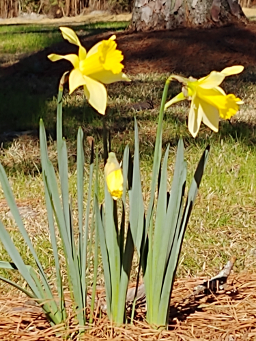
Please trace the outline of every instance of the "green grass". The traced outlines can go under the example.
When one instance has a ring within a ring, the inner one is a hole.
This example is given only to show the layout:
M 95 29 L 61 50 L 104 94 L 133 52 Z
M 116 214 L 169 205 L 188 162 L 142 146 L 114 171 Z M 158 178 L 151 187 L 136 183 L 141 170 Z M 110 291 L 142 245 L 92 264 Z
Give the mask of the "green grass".
M 57 26 L 39 25 L 2 25 L 0 28 L 0 49 L 1 53 L 7 54 L 28 53 L 40 50 L 50 46 L 63 40 L 63 39 Z M 81 35 L 95 34 L 109 30 L 116 30 L 116 31 L 125 29 L 128 25 L 128 22 L 123 21 L 123 22 L 106 22 L 91 23 L 83 25 L 68 25 L 71 27 Z
M 185 129 L 183 135 L 186 147 L 185 155 L 188 165 L 188 182 L 190 182 L 192 174 L 203 150 L 209 142 L 211 146 L 210 157 L 186 234 L 183 247 L 177 276 L 215 275 L 231 256 L 236 256 L 237 260 L 234 268 L 236 272 L 246 271 L 255 272 L 255 256 L 256 244 L 255 229 L 256 217 L 255 213 L 256 183 L 255 173 L 256 155 L 255 147 L 250 140 L 239 137 L 233 138 L 228 123 L 222 124 L 219 134 L 212 133 L 207 129 L 202 129 L 198 138 L 194 140 L 187 133 L 185 124 L 180 122 L 179 130 Z M 21 138 L 5 150 L 1 152 L 0 159 L 9 175 L 12 186 L 19 205 L 35 211 L 37 216 L 31 219 L 25 218 L 27 228 L 39 253 L 40 258 L 46 267 L 46 271 L 50 274 L 53 261 L 49 248 L 47 224 L 46 220 L 41 176 L 35 171 L 40 167 L 38 147 L 26 139 Z M 154 131 L 148 135 L 149 128 L 155 125 L 155 121 L 146 121 L 140 118 L 141 156 L 142 160 L 141 165 L 144 194 L 146 200 L 149 194 L 152 160 L 152 145 L 149 149 L 150 140 L 154 140 Z M 75 153 L 75 145 L 69 141 L 70 170 L 70 183 L 72 195 L 75 199 L 76 191 L 74 161 L 72 157 Z M 173 138 L 172 146 L 170 152 L 169 170 L 170 182 L 172 177 L 176 150 L 175 129 L 171 133 L 169 114 L 167 118 L 169 129 L 168 135 Z M 123 146 L 126 140 L 132 144 L 132 127 L 129 134 L 124 137 L 117 131 L 113 136 L 113 150 L 121 154 L 120 141 Z M 9 208 L 5 207 L 1 212 L 1 216 L 13 234 L 18 246 L 22 244 L 11 220 L 5 218 Z M 50 153 L 52 160 L 56 162 L 55 144 L 50 143 Z M 21 251 L 27 261 L 32 262 L 26 248 L 22 247 Z M 86 144 L 86 160 L 89 160 L 89 150 Z M 99 283 L 102 283 L 102 274 L 99 269 Z M 101 177 L 103 177 L 103 165 L 101 161 Z M 2 257 L 5 258 L 5 252 L 0 248 Z M 235 133 L 236 125 L 231 130 Z M 97 146 L 102 147 L 100 141 Z M 251 127 L 251 132 L 256 128 Z M 87 171 L 84 178 L 88 177 Z M 3 197 L 0 201 L 3 204 Z M 76 217 L 74 221 L 76 225 Z
M 210 157 L 191 219 L 185 238 L 180 265 L 178 271 L 178 276 L 206 274 L 214 275 L 233 254 L 237 257 L 235 271 L 255 271 L 251 265 L 254 261 L 254 251 L 256 243 L 255 230 L 256 219 L 254 209 L 256 194 L 255 166 L 256 162 L 255 135 L 255 125 L 251 122 L 247 123 L 239 117 L 233 123 L 221 122 L 219 134 L 212 132 L 203 125 L 197 138 L 193 139 L 188 133 L 185 118 L 189 105 L 185 102 L 168 110 L 165 116 L 163 141 L 165 145 L 171 143 L 169 171 L 170 179 L 172 175 L 177 143 L 179 136 L 183 136 L 186 149 L 186 158 L 188 165 L 188 179 L 189 183 L 199 158 L 207 144 L 211 145 Z M 140 75 L 135 80 L 134 86 L 124 88 L 119 84 L 109 88 L 111 110 L 107 116 L 107 123 L 112 133 L 112 147 L 120 159 L 126 142 L 133 146 L 133 119 L 135 112 L 126 107 L 131 102 L 154 97 L 156 104 L 160 98 L 165 75 L 151 75 L 147 77 Z M 2 153 L 0 159 L 10 176 L 15 194 L 20 202 L 33 201 L 33 197 L 40 198 L 38 220 L 38 226 L 43 227 L 47 238 L 47 230 L 46 221 L 39 215 L 43 210 L 43 197 L 41 177 L 36 171 L 40 168 L 39 151 L 29 139 L 21 138 Z M 136 114 L 140 128 L 141 150 L 141 165 L 145 198 L 148 196 L 157 118 L 158 114 L 158 108 L 151 111 L 140 112 Z M 98 148 L 102 151 L 101 132 L 102 117 L 92 117 L 88 117 L 73 119 L 73 126 L 69 127 L 71 136 L 81 122 L 87 134 L 95 136 Z M 75 145 L 72 138 L 68 140 L 71 172 L 70 176 L 71 186 L 74 195 L 76 191 L 74 176 Z M 66 130 L 70 122 L 72 103 L 77 97 L 67 95 L 64 104 L 64 119 Z M 56 163 L 55 143 L 51 143 L 50 148 L 52 159 Z M 138 97 L 137 86 L 141 86 L 142 82 L 144 91 L 142 98 Z M 89 148 L 85 142 L 86 157 L 87 163 L 89 159 Z M 152 78 L 159 88 L 152 90 Z M 245 103 L 245 112 L 240 112 L 240 117 L 244 116 L 248 107 Z M 44 245 L 43 241 L 39 239 L 40 244 Z M 81 98 L 81 108 L 84 103 Z M 173 89 L 178 90 L 176 84 Z M 172 87 L 169 94 L 173 94 Z M 244 90 L 242 86 L 240 94 Z M 54 103 L 52 109 L 54 113 Z
M 61 41 L 61 38 L 57 32 L 54 33 L 48 32 L 43 34 L 39 33 L 14 34 L 5 33 L 5 39 L 7 40 L 2 40 L 0 44 L 0 50 L 4 53 L 8 53 L 12 54 L 19 53 L 26 53 L 31 52 L 35 50 L 39 50 L 43 49 L 48 46 Z
M 242 75 L 228 79 L 223 84 L 226 91 L 234 93 L 245 101 L 240 112 L 231 122 L 221 122 L 219 134 L 214 133 L 203 125 L 197 138 L 193 139 L 188 133 L 186 121 L 189 105 L 186 101 L 172 107 L 165 113 L 163 138 L 164 146 L 171 144 L 170 153 L 169 174 L 171 182 L 178 138 L 183 137 L 186 150 L 185 156 L 188 164 L 188 183 L 205 147 L 211 145 L 210 157 L 185 237 L 177 276 L 215 275 L 230 257 L 234 255 L 237 259 L 234 269 L 237 273 L 243 271 L 255 272 L 256 236 L 255 232 L 256 220 L 255 208 L 256 190 L 255 167 L 256 161 L 255 69 L 248 69 Z M 157 74 L 145 75 L 131 76 L 132 82 L 128 84 L 117 83 L 108 86 L 109 108 L 105 118 L 94 112 L 85 101 L 81 90 L 76 91 L 72 96 L 65 92 L 63 107 L 64 133 L 68 143 L 70 170 L 70 186 L 73 197 L 76 193 L 75 172 L 76 151 L 75 146 L 75 139 L 78 126 L 82 126 L 86 136 L 94 136 L 96 144 L 99 150 L 101 183 L 103 180 L 102 141 L 102 122 L 104 118 L 112 136 L 112 148 L 117 154 L 119 161 L 127 142 L 133 149 L 133 127 L 135 114 L 138 120 L 140 134 L 142 179 L 145 199 L 147 200 L 149 193 L 154 144 L 160 100 L 167 74 Z M 0 82 L 0 118 L 2 122 L 1 131 L 12 129 L 37 129 L 39 118 L 43 117 L 48 133 L 54 137 L 56 114 L 56 98 L 51 95 L 57 87 L 58 79 L 53 75 L 42 73 L 41 66 L 34 59 L 20 65 L 19 74 L 4 78 L 5 82 Z M 24 218 L 28 230 L 39 253 L 40 258 L 45 265 L 47 273 L 51 274 L 53 258 L 49 249 L 49 240 L 41 175 L 39 147 L 36 139 L 26 136 L 5 144 L 5 149 L 0 150 L 0 160 L 7 172 L 19 205 L 35 211 L 37 215 L 32 219 Z M 30 255 L 22 246 L 16 229 L 8 214 L 8 208 L 0 193 L 0 217 L 6 224 L 26 260 L 32 262 Z M 146 100 L 152 100 L 155 106 L 153 110 L 135 112 L 129 105 Z M 168 98 L 172 97 L 180 91 L 180 86 L 174 82 L 170 87 Z M 49 148 L 51 158 L 56 166 L 55 143 L 50 139 Z M 49 29 L 45 34 L 62 38 L 56 28 Z M 89 146 L 85 139 L 85 157 L 87 164 L 89 159 Z M 13 27 L 13 33 L 22 32 L 25 28 Z M 0 247 L 1 259 L 6 259 L 4 250 Z M 102 283 L 102 272 L 99 271 L 99 283 Z M 0 35 L 4 32 L 0 26 Z M 85 179 L 89 176 L 86 170 Z
M 0 119 L 2 123 L 0 129 L 0 133 L 12 130 L 37 130 L 39 119 L 43 118 L 45 122 L 47 129 L 51 134 L 54 134 L 55 126 L 56 90 L 58 85 L 59 76 L 54 73 L 49 73 L 48 69 L 52 67 L 53 72 L 55 72 L 53 65 L 47 58 L 48 53 L 44 52 L 45 48 L 52 46 L 51 52 L 54 52 L 55 44 L 64 40 L 57 26 L 25 25 L 8 25 L 0 27 L 0 60 L 0 66 L 3 65 L 10 69 L 14 68 L 11 76 L 0 73 L 1 82 L 0 83 Z M 66 102 L 66 118 L 70 121 L 66 125 L 66 133 L 70 136 L 76 134 L 77 126 L 75 122 L 82 124 L 92 120 L 98 121 L 97 116 L 91 108 L 84 105 L 84 101 L 79 91 L 74 102 L 67 95 Z M 99 22 L 73 26 L 73 29 L 78 32 L 79 37 L 90 34 L 100 33 L 110 29 L 116 31 L 122 30 L 127 27 L 128 22 Z

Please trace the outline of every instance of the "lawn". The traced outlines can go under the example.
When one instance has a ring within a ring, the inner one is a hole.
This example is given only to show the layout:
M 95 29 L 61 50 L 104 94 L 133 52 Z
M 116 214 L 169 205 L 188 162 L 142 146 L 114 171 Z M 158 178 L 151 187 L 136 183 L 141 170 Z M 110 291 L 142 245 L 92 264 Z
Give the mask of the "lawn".
M 187 102 L 167 110 L 164 122 L 163 142 L 165 146 L 169 143 L 171 147 L 170 153 L 173 161 L 170 165 L 170 180 L 171 177 L 178 139 L 181 135 L 185 142 L 190 178 L 201 153 L 207 144 L 211 145 L 210 158 L 186 235 L 177 276 L 195 276 L 203 274 L 214 275 L 233 254 L 237 257 L 235 271 L 251 271 L 254 260 L 255 245 L 254 234 L 255 218 L 254 209 L 256 194 L 256 181 L 253 168 L 256 163 L 254 116 L 253 112 L 255 87 L 254 83 L 246 80 L 253 74 L 251 69 L 237 80 L 228 79 L 223 83 L 226 91 L 235 93 L 246 101 L 237 118 L 229 122 L 221 122 L 219 135 L 214 133 L 203 127 L 198 137 L 194 139 L 188 134 L 185 117 L 189 107 Z M 16 198 L 22 206 L 23 201 L 37 207 L 36 219 L 29 222 L 28 228 L 34 230 L 36 226 L 47 230 L 44 214 L 39 213 L 44 210 L 44 201 L 42 187 L 39 147 L 36 137 L 39 117 L 43 117 L 50 139 L 49 141 L 53 160 L 56 159 L 55 146 L 56 97 L 45 99 L 46 89 L 52 92 L 52 84 L 59 82 L 48 74 L 44 76 L 37 70 L 28 75 L 23 69 L 15 78 L 15 82 L 9 81 L 1 93 L 1 113 L 8 111 L 8 115 L 3 122 L 1 129 L 5 148 L 1 152 L 0 159 L 10 178 Z M 148 182 L 150 175 L 159 106 L 164 84 L 168 74 L 132 74 L 132 83 L 128 86 L 124 82 L 108 85 L 109 105 L 106 121 L 111 132 L 113 148 L 120 159 L 126 143 L 133 144 L 133 117 L 137 116 L 140 131 L 143 180 L 145 195 L 149 189 Z M 76 157 L 75 142 L 77 128 L 81 125 L 86 135 L 93 135 L 102 156 L 102 117 L 95 113 L 84 100 L 82 91 L 78 90 L 74 95 L 70 96 L 65 91 L 64 104 L 64 134 L 67 138 L 70 156 L 70 177 L 72 192 L 76 194 L 74 167 Z M 53 40 L 48 35 L 49 31 L 56 43 L 62 39 L 57 28 L 44 27 L 40 32 L 34 33 L 36 38 L 32 40 L 31 48 L 38 53 L 38 42 L 43 42 L 42 49 L 53 45 Z M 30 41 L 30 31 L 36 31 L 36 26 L 22 26 L 0 27 L 0 33 L 9 31 L 9 35 L 22 31 L 23 45 Z M 154 103 L 155 109 L 136 111 L 132 104 L 150 100 Z M 42 233 L 35 243 L 40 247 L 48 244 L 47 232 L 44 242 Z M 25 130 L 35 136 L 24 135 L 8 143 L 8 139 Z M 92 24 L 91 29 L 109 29 L 110 24 Z M 122 29 L 127 23 L 113 23 L 112 29 Z M 179 86 L 174 84 L 169 91 L 170 98 L 178 90 Z M 88 26 L 79 27 L 76 30 L 88 30 Z M 12 49 L 6 44 L 7 53 L 12 53 Z M 4 125 L 8 124 L 7 135 Z M 1 217 L 6 218 L 4 209 Z M 47 260 L 52 263 L 46 251 Z M 89 154 L 89 148 L 86 144 L 86 150 Z M 3 44 L 9 39 L 3 39 Z
M 168 109 L 164 118 L 163 147 L 170 145 L 170 154 L 168 168 L 170 183 L 173 175 L 173 167 L 179 138 L 183 137 L 185 148 L 185 156 L 188 166 L 188 183 L 190 183 L 196 166 L 204 149 L 210 144 L 210 156 L 186 233 L 183 245 L 176 278 L 183 278 L 216 275 L 232 255 L 236 257 L 234 273 L 254 273 L 256 261 L 256 215 L 255 211 L 256 195 L 255 167 L 256 163 L 255 98 L 256 87 L 255 82 L 256 64 L 246 68 L 242 75 L 228 78 L 223 84 L 224 91 L 234 93 L 245 101 L 240 111 L 231 121 L 220 122 L 220 131 L 216 134 L 203 125 L 197 138 L 192 138 L 188 131 L 186 119 L 190 103 L 183 102 Z M 3 39 L 0 44 L 0 61 L 2 68 L 0 87 L 0 117 L 3 123 L 0 129 L 2 146 L 0 153 L 0 160 L 5 169 L 29 234 L 48 275 L 51 276 L 54 260 L 50 246 L 40 162 L 40 151 L 38 139 L 38 118 L 43 117 L 47 131 L 50 157 L 56 167 L 57 163 L 55 133 L 57 92 L 58 76 L 62 70 L 57 64 L 54 72 L 50 72 L 46 55 L 52 52 L 62 51 L 62 38 L 57 27 L 49 26 L 39 27 L 35 25 L 17 26 L 0 26 L 0 35 Z M 154 143 L 160 102 L 165 81 L 169 74 L 165 73 L 130 73 L 128 68 L 128 74 L 132 80 L 131 84 L 123 83 L 116 83 L 107 86 L 109 99 L 106 117 L 99 116 L 86 102 L 82 91 L 78 90 L 71 96 L 65 89 L 63 107 L 64 133 L 67 140 L 69 160 L 69 180 L 72 197 L 76 197 L 77 192 L 75 164 L 76 160 L 76 134 L 78 127 L 82 126 L 85 136 L 93 136 L 99 153 L 100 171 L 100 182 L 103 186 L 103 154 L 102 133 L 103 119 L 111 133 L 112 147 L 120 161 L 127 142 L 133 150 L 134 116 L 137 117 L 139 128 L 142 183 L 146 202 L 149 195 Z M 35 265 L 31 255 L 24 246 L 1 191 L 0 196 L 0 218 L 6 226 L 26 263 Z M 115 31 L 127 28 L 128 22 L 115 22 L 74 26 L 76 31 L 84 40 L 87 35 L 101 34 L 108 30 Z M 85 138 L 85 159 L 86 165 L 85 184 L 88 180 L 88 172 L 90 153 L 89 144 Z M 136 104 L 152 100 L 153 108 L 136 111 Z M 180 86 L 175 83 L 170 86 L 168 98 L 172 97 L 180 91 Z M 97 285 L 103 285 L 103 271 L 100 259 Z M 0 282 L 1 294 L 10 293 L 10 287 Z M 0 245 L 1 259 L 9 260 L 4 248 Z M 88 278 L 91 285 L 93 273 L 89 270 Z M 11 278 L 21 284 L 20 278 L 15 275 Z M 135 269 L 132 273 L 132 282 L 136 277 Z M 74 222 L 77 229 L 77 218 L 75 214 Z M 94 260 L 91 256 L 90 264 L 91 268 Z

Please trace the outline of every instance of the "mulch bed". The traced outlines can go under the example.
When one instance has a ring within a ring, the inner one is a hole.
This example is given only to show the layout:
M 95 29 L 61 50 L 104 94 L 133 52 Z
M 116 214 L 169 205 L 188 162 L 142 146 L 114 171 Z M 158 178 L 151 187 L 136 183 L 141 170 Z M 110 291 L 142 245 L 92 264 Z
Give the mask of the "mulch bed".
M 181 340 L 185 341 L 198 340 L 223 340 L 227 341 L 250 340 L 256 340 L 256 274 L 245 274 L 231 275 L 228 279 L 228 283 L 224 291 L 213 294 L 193 296 L 193 288 L 203 282 L 206 278 L 189 278 L 177 280 L 174 287 L 170 313 L 169 330 L 154 329 L 145 323 L 142 313 L 138 313 L 138 317 L 134 324 L 116 327 L 111 324 L 106 317 L 96 319 L 94 323 L 81 339 L 84 340 L 129 340 L 133 341 L 156 340 Z M 0 299 L 0 340 L 51 341 L 60 340 L 64 337 L 60 335 L 61 326 L 51 328 L 40 308 L 36 306 L 27 297 L 2 297 Z M 77 326 L 73 325 L 71 317 L 70 330 L 76 340 Z

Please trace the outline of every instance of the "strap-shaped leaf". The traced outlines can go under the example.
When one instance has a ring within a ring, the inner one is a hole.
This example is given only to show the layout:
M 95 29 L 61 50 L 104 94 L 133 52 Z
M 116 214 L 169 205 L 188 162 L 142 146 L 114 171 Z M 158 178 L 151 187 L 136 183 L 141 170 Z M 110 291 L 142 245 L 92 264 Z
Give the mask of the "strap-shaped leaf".
M 125 321 L 123 320 L 125 316 L 126 300 L 127 291 L 131 268 L 134 250 L 133 238 L 132 237 L 130 227 L 128 227 L 128 230 L 126 239 L 126 243 L 123 257 L 123 261 L 121 270 L 120 283 L 119 297 L 118 302 L 119 302 L 118 309 L 118 315 L 117 313 L 118 318 L 117 323 L 124 323 Z
M 83 132 L 81 128 L 82 127 L 79 127 L 77 137 L 77 194 L 78 212 L 78 216 L 79 238 L 79 250 L 78 254 L 80 258 L 80 262 L 82 263 L 83 237 L 83 218 L 84 220 L 83 213 L 83 208 L 84 186 L 84 159 L 83 138 Z M 85 267 L 86 269 L 86 263 L 85 265 L 84 263 Z
M 65 140 L 62 140 L 62 143 L 59 143 L 58 156 L 59 171 L 60 181 L 62 203 L 64 216 L 65 220 L 65 225 L 62 227 L 66 227 L 69 240 L 71 240 L 71 230 L 70 219 L 69 196 L 68 172 L 68 166 L 67 149 Z
M 158 321 L 165 324 L 167 316 L 166 313 L 168 311 L 171 293 L 175 275 L 178 264 L 179 257 L 185 232 L 189 219 L 196 196 L 205 168 L 208 159 L 209 149 L 209 145 L 205 150 L 200 160 L 193 178 L 192 183 L 189 190 L 187 199 L 183 214 L 176 228 L 175 233 L 173 245 L 167 267 L 166 274 L 161 297 L 161 301 L 159 307 L 159 314 Z
M 133 168 L 132 187 L 129 192 L 130 213 L 129 218 L 132 237 L 138 253 L 140 253 L 142 244 L 142 238 L 144 231 L 144 206 L 142 193 L 141 180 L 140 170 L 139 149 L 139 141 L 138 128 L 136 119 L 135 118 L 134 133 L 135 144 L 134 151 L 134 161 Z
M 170 82 L 168 78 L 165 84 L 165 85 L 162 96 L 159 114 L 159 117 L 157 127 L 157 132 L 154 153 L 153 166 L 151 182 L 151 188 L 149 204 L 148 206 L 146 218 L 146 234 L 148 231 L 148 229 L 151 223 L 153 208 L 154 204 L 155 192 L 158 179 L 159 172 L 162 154 L 162 130 L 163 122 L 164 108 L 166 101 Z
M 64 321 L 62 319 L 63 313 L 59 311 L 59 310 L 56 303 L 54 298 L 48 296 L 44 287 L 39 280 L 35 271 L 31 266 L 27 266 L 28 269 L 31 276 L 36 284 L 38 289 L 40 292 L 41 296 L 43 299 L 39 302 L 46 313 L 47 318 L 55 324 L 59 324 Z
M 159 304 L 160 295 L 163 279 L 165 264 L 164 262 L 167 250 L 167 246 L 166 239 L 168 240 L 168 231 L 165 231 L 164 227 L 166 223 L 167 197 L 168 190 L 167 187 L 167 166 L 169 151 L 169 145 L 166 150 L 161 171 L 161 175 L 160 182 L 158 198 L 156 212 L 156 216 L 155 223 L 153 248 L 149 249 L 149 253 L 152 252 L 152 290 L 151 294 L 153 298 L 153 306 L 157 307 Z
M 109 258 L 105 236 L 105 232 L 101 215 L 99 208 L 98 200 L 96 195 L 95 194 L 94 204 L 95 210 L 96 226 L 97 226 L 100 243 L 102 258 L 104 274 L 105 282 L 106 294 L 107 308 L 108 316 L 111 316 L 111 304 L 112 298 L 111 281 L 110 268 L 109 263 L 110 265 Z
M 67 270 L 71 286 L 72 284 L 72 292 L 74 296 L 75 303 L 77 307 L 77 316 L 81 325 L 85 324 L 84 323 L 83 304 L 79 269 L 77 256 L 72 235 L 73 231 L 67 230 L 65 218 L 59 196 L 58 189 L 57 181 L 52 163 L 48 159 L 46 154 L 45 156 L 46 151 L 43 147 L 41 150 L 42 154 L 42 160 L 44 160 L 43 169 L 43 175 L 45 178 L 46 185 L 46 189 L 50 198 L 52 207 L 59 231 L 62 240 L 64 253 L 67 261 Z
M 90 223 L 90 217 L 91 199 L 92 193 L 93 177 L 94 165 L 90 163 L 89 174 L 89 179 L 87 195 L 87 202 L 85 216 L 85 222 L 83 239 L 82 246 L 82 250 L 81 269 L 82 271 L 81 282 L 84 283 L 83 288 L 84 302 L 86 302 L 87 297 L 86 282 L 86 278 L 87 258 L 87 247 L 89 231 Z M 91 235 L 93 235 L 92 224 L 91 226 Z
M 62 122 L 62 105 L 63 87 L 61 83 L 65 78 L 65 74 L 63 74 L 60 84 L 58 95 L 57 112 L 57 142 L 58 165 L 60 180 L 62 199 L 63 211 L 65 219 L 65 226 L 67 230 L 67 234 L 70 235 L 70 221 L 69 202 L 69 198 L 68 175 L 68 166 L 67 151 L 66 144 L 63 138 L 62 127 L 63 123 Z
M 109 259 L 109 265 L 111 280 L 111 293 L 112 291 L 111 298 L 112 298 L 111 303 L 111 311 L 113 320 L 116 321 L 118 308 L 118 299 L 120 280 L 121 265 L 120 262 L 120 255 L 119 250 L 117 228 L 115 220 L 116 212 L 113 210 L 117 208 L 114 206 L 113 199 L 108 191 L 106 183 L 105 184 L 105 235 L 106 245 L 108 253 Z
M 122 166 L 123 176 L 123 184 L 122 205 L 122 211 L 120 228 L 119 235 L 119 245 L 120 261 L 122 265 L 124 260 L 123 258 L 124 254 L 125 233 L 126 212 L 126 192 L 128 185 L 128 181 L 129 161 L 129 149 L 128 144 L 124 150 Z
M 0 222 L 0 229 L 1 241 L 12 260 L 13 262 L 16 266 L 21 275 L 27 283 L 32 291 L 34 296 L 40 299 L 44 298 L 42 297 L 39 289 L 36 285 L 32 277 L 31 276 L 27 267 L 24 263 L 9 234 L 5 228 L 1 221 Z
M 52 248 L 54 257 L 55 265 L 55 270 L 57 285 L 58 294 L 59 296 L 60 308 L 59 308 L 63 315 L 61 320 L 65 321 L 66 317 L 67 317 L 65 307 L 63 288 L 62 280 L 61 271 L 59 260 L 58 245 L 57 243 L 55 227 L 53 215 L 53 210 L 50 199 L 48 190 L 47 189 L 47 185 L 45 179 L 45 174 L 43 171 L 43 179 L 45 191 L 44 190 L 47 211 L 48 223 Z M 48 159 L 47 148 L 46 135 L 42 119 L 40 122 L 40 139 L 41 161 L 42 164 L 43 170 Z
M 129 147 L 128 144 L 125 148 L 123 156 L 122 168 L 123 172 L 123 177 L 124 181 L 123 186 L 123 193 L 122 200 L 124 205 L 125 205 L 126 193 L 126 191 L 128 187 L 128 180 L 129 164 L 129 156 L 130 150 L 129 152 Z
M 3 261 L 0 261 L 0 268 L 5 269 L 13 270 L 17 270 L 17 265 L 16 267 L 15 263 Z
M 165 268 L 169 259 L 172 247 L 173 247 L 175 231 L 180 226 L 180 222 L 182 217 L 183 201 L 186 183 L 187 171 L 187 165 L 184 159 L 184 145 L 182 139 L 180 139 L 178 145 L 175 165 L 174 169 L 174 173 L 168 206 L 166 220 L 164 227 L 164 233 L 167 238 L 164 238 L 163 234 L 163 243 L 167 242 L 167 247 L 165 259 L 164 264 Z
M 45 288 L 47 291 L 48 295 L 52 295 L 51 290 L 42 266 L 37 255 L 32 243 L 26 230 L 23 223 L 17 206 L 11 189 L 5 172 L 3 167 L 0 163 L 0 180 L 4 194 L 5 197 L 10 208 L 11 212 L 18 227 L 25 241 L 29 248 L 32 255 L 35 260 L 43 283 Z
M 20 286 L 16 283 L 2 276 L 0 276 L 0 280 L 4 281 L 6 283 L 11 285 L 17 289 L 22 292 L 29 297 L 35 299 L 36 301 L 36 297 L 32 293 L 28 291 L 24 288 Z
M 169 80 L 167 80 L 164 89 L 161 102 L 159 116 L 155 146 L 154 152 L 153 167 L 151 179 L 151 189 L 149 203 L 147 209 L 146 219 L 145 224 L 143 246 L 143 252 L 141 255 L 141 262 L 143 266 L 144 270 L 144 277 L 148 311 L 147 312 L 147 317 L 149 322 L 151 322 L 151 318 L 154 314 L 155 307 L 153 305 L 153 288 L 154 286 L 152 282 L 153 271 L 152 260 L 153 262 L 151 251 L 153 247 L 153 216 L 154 208 L 155 192 L 159 175 L 159 171 L 160 167 L 162 152 L 162 129 L 164 110 L 164 106 L 166 101 L 168 90 L 169 84 Z M 149 253 L 144 252 L 150 249 Z

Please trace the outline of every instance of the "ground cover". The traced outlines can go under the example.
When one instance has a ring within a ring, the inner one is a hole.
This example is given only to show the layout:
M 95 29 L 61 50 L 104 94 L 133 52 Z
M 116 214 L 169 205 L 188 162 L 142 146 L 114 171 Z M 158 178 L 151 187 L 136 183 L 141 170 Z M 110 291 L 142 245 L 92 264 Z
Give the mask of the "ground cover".
M 240 96 L 245 103 L 240 112 L 231 122 L 222 122 L 219 134 L 215 134 L 203 127 L 195 140 L 188 135 L 186 124 L 187 103 L 178 105 L 168 111 L 165 117 L 164 145 L 170 143 L 172 156 L 174 160 L 177 143 L 180 134 L 184 137 L 187 159 L 191 173 L 200 155 L 207 144 L 211 144 L 211 155 L 185 239 L 177 277 L 211 276 L 217 273 L 231 256 L 238 257 L 233 271 L 238 275 L 233 279 L 234 286 L 240 293 L 243 287 L 249 288 L 242 298 L 247 302 L 254 288 L 255 277 L 239 277 L 240 272 L 255 273 L 255 267 L 255 164 L 256 160 L 255 141 L 255 49 L 255 24 L 251 23 L 246 27 L 230 27 L 208 31 L 192 31 L 183 30 L 141 34 L 119 33 L 117 41 L 125 56 L 126 71 L 133 80 L 131 84 L 117 84 L 109 86 L 109 110 L 106 116 L 106 123 L 112 133 L 113 145 L 117 154 L 121 155 L 126 143 L 132 141 L 134 114 L 138 118 L 141 142 L 143 181 L 146 194 L 148 190 L 148 181 L 160 99 L 165 79 L 170 72 L 176 72 L 188 76 L 198 77 L 208 73 L 213 69 L 218 70 L 230 65 L 239 64 L 245 65 L 245 73 L 226 81 L 223 88 Z M 1 152 L 0 158 L 8 173 L 28 230 L 50 275 L 53 261 L 48 251 L 49 247 L 40 167 L 38 141 L 36 137 L 31 138 L 27 134 L 11 142 L 7 141 L 10 136 L 4 133 L 23 129 L 36 130 L 39 115 L 43 116 L 53 140 L 50 139 L 51 157 L 56 160 L 54 139 L 55 99 L 58 78 L 69 65 L 64 63 L 59 66 L 46 60 L 47 53 L 56 52 L 67 53 L 68 44 L 61 43 L 26 57 L 14 64 L 5 64 L 1 66 L 2 92 L 5 96 L 1 99 L 0 118 L 6 123 L 1 128 L 1 137 L 6 147 Z M 76 153 L 73 141 L 77 128 L 80 123 L 87 135 L 93 135 L 102 154 L 101 134 L 102 130 L 102 118 L 98 116 L 84 103 L 82 92 L 78 91 L 75 96 L 70 97 L 66 91 L 64 110 L 64 129 L 69 141 L 70 165 L 70 183 L 75 195 L 76 189 L 74 175 L 72 171 Z M 241 339 L 254 339 L 254 331 L 250 329 L 254 321 L 252 315 L 237 318 L 234 306 L 237 302 L 224 295 L 218 307 L 214 310 L 214 314 L 218 314 L 225 304 L 230 307 L 223 314 L 229 313 L 228 323 L 239 320 L 247 321 L 243 327 L 237 325 L 234 336 Z M 18 247 L 22 247 L 17 231 L 13 223 L 3 197 L 1 197 L 1 217 L 12 232 Z M 185 339 L 190 337 L 213 340 L 214 336 L 197 335 L 195 320 L 191 322 L 187 335 L 176 336 Z M 87 37 L 81 32 L 82 42 L 88 48 L 103 37 L 108 37 L 111 33 L 100 34 L 96 37 Z M 227 325 L 221 327 L 213 327 L 216 337 L 228 337 L 233 334 L 231 330 L 225 335 Z M 180 90 L 177 84 L 170 88 L 170 98 Z M 149 100 L 153 102 L 153 109 L 143 109 L 143 103 Z M 31 262 L 30 256 L 24 247 L 23 253 L 26 261 Z M 0 284 L 2 293 L 8 294 L 9 287 Z M 177 334 L 182 318 L 177 318 L 175 327 Z M 99 285 L 102 285 L 102 272 L 99 268 Z M 200 312 L 205 315 L 205 311 L 197 306 L 196 315 Z M 135 104 L 139 104 L 143 110 L 136 112 Z M 89 148 L 86 143 L 86 155 L 89 160 Z M 0 253 L 4 257 L 6 252 L 1 248 Z M 169 163 L 171 177 L 173 164 Z M 110 337 L 118 334 L 108 331 Z M 27 108 L 20 104 L 27 101 Z M 190 280 L 184 279 L 183 286 Z M 138 331 L 133 331 L 136 339 Z M 35 339 L 42 337 L 37 333 Z M 218 328 L 222 333 L 216 334 Z M 19 98 L 18 94 L 24 88 Z M 244 309 L 249 310 L 246 304 Z

